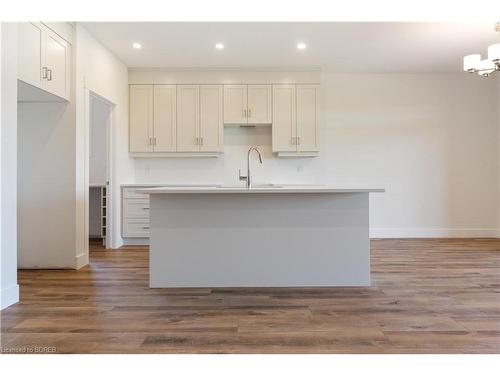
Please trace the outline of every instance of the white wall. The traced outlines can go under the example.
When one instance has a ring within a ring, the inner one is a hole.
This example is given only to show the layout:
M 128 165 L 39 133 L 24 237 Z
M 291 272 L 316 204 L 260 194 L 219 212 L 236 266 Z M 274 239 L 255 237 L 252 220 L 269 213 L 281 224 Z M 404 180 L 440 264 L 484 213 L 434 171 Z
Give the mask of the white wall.
M 498 140 L 499 146 L 499 155 L 498 153 L 499 161 L 499 165 L 500 163 L 500 76 L 497 76 L 496 81 L 497 79 L 497 99 L 498 119 L 498 132 L 499 136 Z M 498 208 L 498 212 L 497 231 L 497 237 L 500 238 L 500 171 L 499 173 L 499 191 L 498 195 L 499 195 Z
M 107 176 L 107 160 L 108 156 L 107 152 L 108 148 L 108 128 L 110 124 L 111 109 L 109 105 L 101 100 L 91 96 L 90 101 L 90 124 L 89 167 L 89 180 L 90 184 L 105 184 L 108 179 Z
M 86 91 L 90 90 L 114 104 L 112 113 L 111 126 L 111 151 L 113 156 L 111 162 L 112 173 L 110 189 L 113 197 L 111 202 L 113 217 L 117 218 L 112 235 L 114 248 L 121 246 L 123 242 L 120 233 L 120 217 L 121 213 L 120 194 L 120 182 L 128 182 L 134 179 L 133 162 L 128 156 L 128 72 L 126 66 L 102 45 L 83 27 L 77 23 L 76 28 L 76 100 L 77 112 L 76 123 L 77 185 L 76 190 L 77 208 L 76 215 L 77 251 L 78 267 L 88 263 L 88 247 L 86 227 L 88 220 L 88 213 L 85 209 L 85 201 L 88 197 L 88 190 L 85 181 L 89 179 L 88 163 L 85 159 L 85 153 L 89 146 L 89 130 L 87 124 L 88 99 Z
M 18 267 L 23 268 L 75 268 L 75 262 L 75 113 L 74 102 L 55 102 L 51 103 L 18 103 L 18 196 L 19 230 Z
M 323 121 L 321 155 L 318 159 L 278 159 L 271 154 L 271 133 L 269 128 L 225 128 L 224 158 L 218 159 L 135 159 L 135 183 L 218 183 L 237 184 L 238 168 L 246 168 L 246 151 L 249 145 L 258 145 L 264 150 L 264 166 L 254 165 L 254 182 L 323 183 L 344 186 L 380 187 L 388 189 L 385 194 L 373 194 L 371 201 L 371 219 L 372 235 L 377 237 L 454 236 L 495 236 L 498 226 L 499 188 L 499 137 L 497 88 L 495 81 L 464 74 L 363 74 L 324 74 L 322 78 L 323 104 Z
M 329 181 L 381 186 L 388 190 L 384 195 L 373 195 L 371 222 L 374 236 L 454 236 L 493 236 L 497 223 L 495 208 L 498 204 L 498 149 L 497 100 L 494 81 L 464 74 L 435 75 L 359 75 L 355 76 L 325 75 L 325 99 L 327 127 L 324 139 L 330 146 L 326 156 L 325 173 Z
M 0 220 L 0 310 L 19 301 L 19 287 L 17 283 L 17 190 L 16 186 L 17 174 L 17 80 L 17 29 L 15 24 L 0 23 L 0 117 L 1 121 L 0 132 L 0 204 L 1 211 Z

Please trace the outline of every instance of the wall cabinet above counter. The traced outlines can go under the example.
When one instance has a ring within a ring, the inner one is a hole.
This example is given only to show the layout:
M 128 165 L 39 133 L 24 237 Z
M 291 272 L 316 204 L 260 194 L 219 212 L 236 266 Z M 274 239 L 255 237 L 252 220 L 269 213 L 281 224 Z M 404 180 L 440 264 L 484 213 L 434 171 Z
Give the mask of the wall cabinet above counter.
M 224 125 L 271 125 L 272 121 L 272 85 L 224 85 Z
M 224 126 L 272 126 L 272 149 L 277 156 L 298 157 L 306 157 L 317 156 L 319 152 L 319 85 L 303 83 L 271 84 L 244 83 L 232 84 L 130 84 L 130 129 L 129 150 L 132 157 L 217 157 L 224 152 L 224 141 L 223 134 Z
M 223 85 L 130 85 L 130 130 L 129 149 L 133 156 L 145 157 L 150 156 L 215 156 L 223 151 Z
M 42 100 L 47 100 L 43 95 L 47 93 L 54 95 L 54 100 L 61 99 L 70 100 L 71 56 L 71 45 L 70 40 L 72 36 L 72 27 L 66 23 L 48 23 L 24 22 L 18 24 L 18 79 L 23 83 L 41 90 L 38 95 L 28 93 L 24 99 L 22 93 L 28 90 L 23 85 L 20 94 L 21 101 L 37 101 L 37 96 Z M 46 25 L 52 25 L 51 29 Z

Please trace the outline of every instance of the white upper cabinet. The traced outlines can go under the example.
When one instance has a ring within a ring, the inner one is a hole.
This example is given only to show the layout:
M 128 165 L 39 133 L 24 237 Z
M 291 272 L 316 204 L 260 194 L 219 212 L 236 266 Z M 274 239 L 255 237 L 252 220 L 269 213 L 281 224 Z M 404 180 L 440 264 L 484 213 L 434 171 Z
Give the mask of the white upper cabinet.
M 296 89 L 295 85 L 275 85 L 273 88 L 273 114 L 272 137 L 272 144 L 273 152 L 289 152 L 296 151 Z
M 318 84 L 301 84 L 293 83 L 268 85 L 262 84 L 249 84 L 227 85 L 222 84 L 130 84 L 130 152 L 136 157 L 158 156 L 163 157 L 215 157 L 224 150 L 224 125 L 271 125 L 272 137 L 272 149 L 277 156 L 298 157 L 310 157 L 317 156 L 319 151 L 319 118 L 320 90 Z
M 18 23 L 18 79 L 30 85 L 38 88 L 64 99 L 69 100 L 70 96 L 71 56 L 71 46 L 69 42 L 62 38 L 56 33 L 41 23 Z
M 296 103 L 297 139 L 297 150 L 301 152 L 313 152 L 319 150 L 319 141 L 318 137 L 319 121 L 319 85 L 296 85 Z
M 247 85 L 224 85 L 224 124 L 247 124 Z
M 271 85 L 248 85 L 247 116 L 247 122 L 250 124 L 272 124 L 272 89 Z
M 177 151 L 184 152 L 195 152 L 199 150 L 200 140 L 199 130 L 200 118 L 199 106 L 200 96 L 200 90 L 198 85 L 177 85 Z
M 221 152 L 223 148 L 223 90 L 222 85 L 202 85 L 200 88 L 200 129 L 199 133 L 200 141 L 200 151 L 205 152 Z
M 154 151 L 159 152 L 171 152 L 176 151 L 176 85 L 154 85 L 154 108 L 153 143 Z
M 273 122 L 272 139 L 273 151 L 284 156 L 315 156 L 319 150 L 319 85 L 273 85 Z
M 253 125 L 266 124 L 271 124 L 272 120 L 272 89 L 271 85 L 248 85 L 224 85 L 224 124 L 231 124 L 240 125 L 249 124 Z
M 150 152 L 154 151 L 154 145 L 153 110 L 154 106 L 153 102 L 154 98 L 154 92 L 153 85 L 130 85 L 129 118 L 129 148 L 130 152 Z
M 19 79 L 35 87 L 42 88 L 42 77 L 41 73 L 42 65 L 42 25 L 26 22 L 24 23 L 19 23 L 18 28 L 18 79 Z
M 70 94 L 70 75 L 69 73 L 70 69 L 71 55 L 69 50 L 70 46 L 67 42 L 49 29 L 46 30 L 48 31 L 44 33 L 44 42 L 41 44 L 44 46 L 45 62 L 42 69 L 46 69 L 46 91 L 47 91 L 62 98 L 69 98 Z

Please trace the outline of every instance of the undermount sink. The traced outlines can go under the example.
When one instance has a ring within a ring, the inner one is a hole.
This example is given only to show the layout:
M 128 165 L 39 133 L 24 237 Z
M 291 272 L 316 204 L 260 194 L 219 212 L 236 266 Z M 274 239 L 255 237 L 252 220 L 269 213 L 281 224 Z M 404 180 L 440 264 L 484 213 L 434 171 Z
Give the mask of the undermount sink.
M 250 189 L 266 189 L 266 188 L 270 189 L 279 188 L 283 188 L 283 185 L 279 185 L 270 183 L 265 183 L 267 184 L 256 184 L 251 186 Z M 240 185 L 220 185 L 216 187 L 218 188 L 229 189 L 248 189 L 244 186 Z

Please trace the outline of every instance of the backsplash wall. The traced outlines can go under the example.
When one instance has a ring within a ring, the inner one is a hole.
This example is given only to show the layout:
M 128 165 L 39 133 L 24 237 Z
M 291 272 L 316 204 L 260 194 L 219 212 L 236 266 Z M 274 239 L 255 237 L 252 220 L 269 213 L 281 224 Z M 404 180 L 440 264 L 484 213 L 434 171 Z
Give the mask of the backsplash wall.
M 246 176 L 247 162 L 247 152 L 250 146 L 257 146 L 261 152 L 263 159 L 263 165 L 259 163 L 257 154 L 253 152 L 251 157 L 253 182 L 257 184 L 262 183 L 269 183 L 306 184 L 322 182 L 318 158 L 279 158 L 272 153 L 271 138 L 271 126 L 249 127 L 236 127 L 230 126 L 224 128 L 224 155 L 218 158 L 136 158 L 135 163 L 135 173 L 136 183 L 186 183 L 193 184 L 200 183 L 236 185 L 245 185 L 238 180 L 238 169 L 242 169 L 242 174 Z

